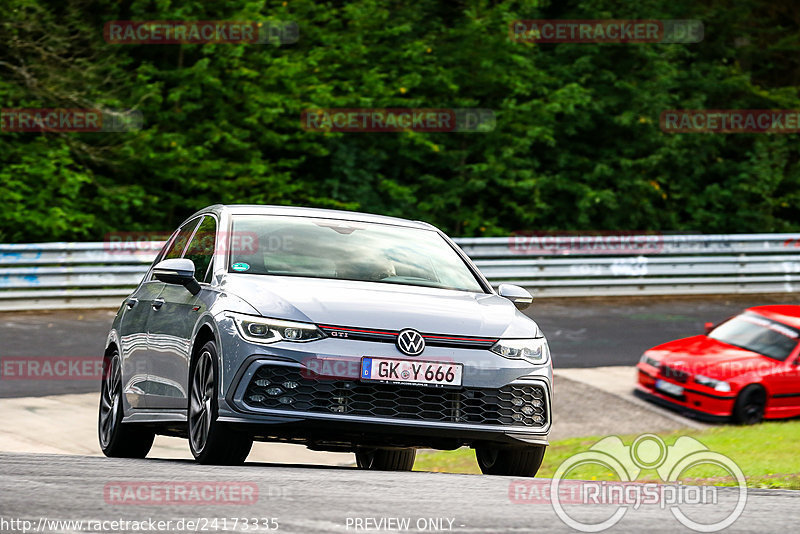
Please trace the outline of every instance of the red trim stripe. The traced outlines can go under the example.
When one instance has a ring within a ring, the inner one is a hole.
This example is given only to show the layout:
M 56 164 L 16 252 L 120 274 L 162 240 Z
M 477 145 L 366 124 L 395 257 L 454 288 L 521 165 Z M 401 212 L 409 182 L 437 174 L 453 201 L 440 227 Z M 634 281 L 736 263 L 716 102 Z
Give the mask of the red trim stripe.
M 331 330 L 353 332 L 388 335 L 395 336 L 399 335 L 399 332 L 361 329 L 328 325 L 320 325 L 318 327 L 324 330 Z M 454 336 L 445 336 L 422 334 L 422 337 L 426 339 L 435 339 L 452 340 L 472 342 L 490 342 L 495 343 L 498 339 L 482 338 L 456 337 Z
M 327 329 L 341 331 L 357 332 L 378 334 L 391 335 L 396 336 L 399 334 L 395 332 L 382 331 L 372 330 L 359 329 L 340 327 L 325 325 L 317 325 L 322 329 Z
M 497 341 L 496 339 L 480 338 L 476 338 L 456 337 L 442 336 L 430 335 L 422 334 L 423 338 L 428 339 L 437 339 L 458 340 L 462 341 L 483 342 L 491 342 L 493 343 Z

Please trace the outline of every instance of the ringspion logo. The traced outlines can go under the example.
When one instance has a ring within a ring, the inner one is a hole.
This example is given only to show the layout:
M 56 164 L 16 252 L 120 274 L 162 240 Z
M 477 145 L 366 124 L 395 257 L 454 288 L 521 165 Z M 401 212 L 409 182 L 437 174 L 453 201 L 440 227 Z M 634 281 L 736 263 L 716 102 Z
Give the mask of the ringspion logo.
M 746 479 L 740 467 L 730 458 L 720 453 L 712 451 L 698 440 L 685 436 L 679 437 L 672 446 L 667 446 L 661 438 L 652 434 L 642 434 L 627 446 L 618 436 L 610 436 L 599 441 L 586 450 L 570 457 L 560 464 L 547 487 L 537 480 L 511 480 L 508 492 L 510 502 L 517 504 L 550 502 L 556 514 L 566 525 L 580 532 L 602 532 L 618 524 L 629 512 L 633 513 L 643 506 L 655 506 L 669 511 L 681 526 L 700 532 L 717 532 L 730 526 L 742 515 L 747 499 Z M 700 466 L 709 466 L 727 472 L 736 485 L 734 491 L 723 496 L 716 486 L 691 486 L 682 484 L 680 479 L 686 472 Z M 618 480 L 609 481 L 567 480 L 571 472 L 588 464 L 604 469 Z M 586 506 L 572 507 L 568 504 L 616 506 L 611 514 L 587 513 Z M 660 482 L 636 482 L 644 471 L 654 470 Z

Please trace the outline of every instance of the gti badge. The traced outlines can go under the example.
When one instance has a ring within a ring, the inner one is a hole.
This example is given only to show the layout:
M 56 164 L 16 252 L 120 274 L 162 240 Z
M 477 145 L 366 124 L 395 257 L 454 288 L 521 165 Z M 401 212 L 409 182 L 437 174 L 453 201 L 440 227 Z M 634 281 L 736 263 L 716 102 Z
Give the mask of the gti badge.
M 400 332 L 397 338 L 396 345 L 401 352 L 410 356 L 415 356 L 421 354 L 425 347 L 425 341 L 421 334 L 415 330 L 411 329 L 405 329 Z

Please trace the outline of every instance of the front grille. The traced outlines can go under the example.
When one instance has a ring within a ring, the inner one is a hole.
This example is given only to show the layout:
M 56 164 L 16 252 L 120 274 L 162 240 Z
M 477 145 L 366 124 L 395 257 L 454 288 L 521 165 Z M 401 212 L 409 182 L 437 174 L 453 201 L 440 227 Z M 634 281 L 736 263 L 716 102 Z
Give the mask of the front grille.
M 662 376 L 680 383 L 684 383 L 688 381 L 687 380 L 689 375 L 687 372 L 667 366 L 668 365 L 662 365 L 660 371 Z
M 548 418 L 544 388 L 539 385 L 507 385 L 498 389 L 486 388 L 471 388 L 451 389 L 324 379 L 310 370 L 283 366 L 265 365 L 258 369 L 248 385 L 244 395 L 244 402 L 251 407 L 296 412 L 306 412 L 451 423 L 518 426 L 523 427 L 545 427 Z

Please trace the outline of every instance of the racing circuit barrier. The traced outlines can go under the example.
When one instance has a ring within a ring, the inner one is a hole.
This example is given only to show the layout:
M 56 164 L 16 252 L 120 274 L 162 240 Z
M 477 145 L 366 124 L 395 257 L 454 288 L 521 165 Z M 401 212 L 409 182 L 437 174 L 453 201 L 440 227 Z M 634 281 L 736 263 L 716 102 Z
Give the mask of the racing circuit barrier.
M 494 286 L 507 281 L 526 287 L 537 297 L 565 297 L 767 293 L 792 293 L 800 290 L 800 234 L 674 235 L 647 234 L 549 235 L 543 233 L 494 238 L 461 238 L 454 240 L 474 261 Z M 161 242 L 109 243 L 111 242 L 83 243 L 0 244 L 0 310 L 17 310 L 119 306 L 125 296 L 137 285 L 161 246 Z

